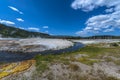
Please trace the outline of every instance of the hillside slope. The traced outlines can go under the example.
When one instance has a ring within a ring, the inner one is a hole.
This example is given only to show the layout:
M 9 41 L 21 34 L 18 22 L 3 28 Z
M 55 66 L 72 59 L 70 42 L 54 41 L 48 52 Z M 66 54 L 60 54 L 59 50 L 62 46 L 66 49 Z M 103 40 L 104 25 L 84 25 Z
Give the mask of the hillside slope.
M 8 26 L 1 24 L 0 25 L 0 33 L 1 37 L 7 37 L 18 38 L 22 38 L 35 37 L 46 37 L 44 38 L 49 37 L 51 36 L 48 34 L 37 32 L 32 32 L 21 29 L 9 26 Z

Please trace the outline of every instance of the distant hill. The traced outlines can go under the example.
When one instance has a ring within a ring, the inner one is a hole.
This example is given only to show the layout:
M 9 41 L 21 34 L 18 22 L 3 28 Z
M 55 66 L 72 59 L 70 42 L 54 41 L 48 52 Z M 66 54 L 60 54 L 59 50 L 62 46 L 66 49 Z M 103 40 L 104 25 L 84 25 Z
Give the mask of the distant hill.
M 55 36 L 51 36 L 51 38 L 64 39 L 82 39 L 82 37 L 77 36 L 73 36 L 61 35 L 53 35 Z
M 10 37 L 15 38 L 23 38 L 34 37 L 38 37 L 47 38 L 51 36 L 48 34 L 37 32 L 32 32 L 25 30 L 17 28 L 11 26 L 7 26 L 2 24 L 0 24 L 0 33 L 1 37 L 6 37 L 6 38 Z
M 86 37 L 74 36 L 63 36 L 65 35 L 61 36 L 60 35 L 56 36 L 50 36 L 53 38 L 66 39 L 120 39 L 120 36 L 116 36 L 108 35 L 99 35 Z
M 96 35 L 96 36 L 84 37 L 82 38 L 85 39 L 120 39 L 120 36 L 116 36 L 108 35 Z

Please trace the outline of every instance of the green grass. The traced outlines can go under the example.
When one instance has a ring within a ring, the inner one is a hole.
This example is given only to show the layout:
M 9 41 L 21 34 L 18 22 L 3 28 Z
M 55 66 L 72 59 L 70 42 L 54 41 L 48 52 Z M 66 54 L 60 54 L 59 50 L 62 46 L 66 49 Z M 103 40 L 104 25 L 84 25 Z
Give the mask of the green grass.
M 47 70 L 45 69 L 48 69 L 48 65 L 54 63 L 52 64 L 57 63 L 62 63 L 66 65 L 69 65 L 70 63 L 70 61 L 78 61 L 86 64 L 91 65 L 96 62 L 98 61 L 92 60 L 87 59 L 89 58 L 84 58 L 78 59 L 78 60 L 73 57 L 73 56 L 79 54 L 77 53 L 86 54 L 90 54 L 88 55 L 94 57 L 92 56 L 96 57 L 94 56 L 98 55 L 98 52 L 100 55 L 101 49 L 99 48 L 87 46 L 86 47 L 74 52 L 68 53 L 66 53 L 55 55 L 50 54 L 52 55 L 38 55 L 35 57 L 37 69 L 37 71 L 41 71 L 40 72 Z M 67 57 L 70 57 L 70 59 L 67 59 Z M 94 51 L 95 49 L 95 53 Z
M 38 55 L 35 57 L 37 69 L 39 71 L 43 71 L 47 69 L 48 69 L 48 65 L 56 63 L 62 63 L 66 65 L 69 65 L 71 60 L 71 62 L 77 61 L 88 65 L 94 65 L 92 64 L 100 62 L 101 61 L 95 59 L 102 59 L 103 56 L 107 54 L 107 56 L 109 56 L 120 57 L 120 47 L 109 47 L 107 48 L 103 47 L 99 47 L 98 44 L 96 45 L 89 45 L 76 51 L 68 53 L 64 53 L 56 55 L 51 55 L 53 54 L 49 55 Z M 87 57 L 82 57 L 78 59 L 77 60 L 74 56 L 79 54 L 85 54 L 89 56 Z M 120 64 L 119 61 L 114 62 L 117 64 Z M 114 60 L 110 60 L 107 62 L 112 61 Z
M 95 60 L 95 59 L 92 60 L 88 58 L 79 58 L 78 61 L 85 64 L 89 65 L 93 65 L 95 63 L 101 62 L 99 60 Z
M 47 69 L 48 69 L 49 62 L 50 63 L 53 61 L 54 57 L 55 56 L 49 55 L 43 55 L 45 56 L 41 55 L 37 55 L 34 59 L 36 60 L 37 71 L 39 71 L 41 73 L 45 71 Z
M 79 53 L 84 54 L 90 55 L 88 56 L 91 58 L 93 58 L 99 55 L 100 54 L 104 54 L 104 51 L 107 49 L 98 47 L 91 46 L 87 46 L 79 50 Z

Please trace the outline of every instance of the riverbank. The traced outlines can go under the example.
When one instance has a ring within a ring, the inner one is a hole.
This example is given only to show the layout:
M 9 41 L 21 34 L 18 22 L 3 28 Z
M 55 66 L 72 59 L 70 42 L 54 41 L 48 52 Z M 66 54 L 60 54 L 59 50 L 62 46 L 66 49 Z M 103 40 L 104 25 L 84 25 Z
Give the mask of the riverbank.
M 19 52 L 5 52 L 7 51 L 3 52 L 0 52 L 0 62 L 3 63 L 4 62 L 5 63 L 18 62 L 32 59 L 37 55 L 40 54 L 38 55 L 43 55 L 56 54 L 60 54 L 68 52 L 66 53 L 71 52 L 72 52 L 77 50 L 85 46 L 86 45 L 84 45 L 80 43 L 74 43 L 74 46 L 71 46 L 71 47 L 58 50 L 49 50 L 38 52 L 33 52 L 27 53 L 23 52 L 25 53 L 21 52 L 23 53 Z
M 48 50 L 57 50 L 67 48 L 74 45 L 75 44 L 70 41 L 62 39 L 50 39 L 36 38 L 28 38 L 26 39 L 15 39 L 11 40 L 13 39 L 9 40 L 0 40 L 0 51 L 16 52 L 25 52 L 23 53 L 32 52 L 38 52 Z

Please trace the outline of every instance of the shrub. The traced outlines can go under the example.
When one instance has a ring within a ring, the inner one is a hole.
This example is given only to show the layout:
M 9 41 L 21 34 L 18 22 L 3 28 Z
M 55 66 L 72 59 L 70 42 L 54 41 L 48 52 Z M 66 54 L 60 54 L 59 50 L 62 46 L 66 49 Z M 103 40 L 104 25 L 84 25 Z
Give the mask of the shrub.
M 69 68 L 74 71 L 78 71 L 79 70 L 79 66 L 76 64 L 71 64 L 70 63 Z
M 111 43 L 110 46 L 113 47 L 117 47 L 120 46 L 116 43 Z

